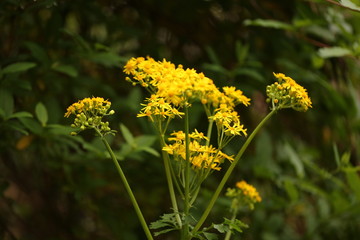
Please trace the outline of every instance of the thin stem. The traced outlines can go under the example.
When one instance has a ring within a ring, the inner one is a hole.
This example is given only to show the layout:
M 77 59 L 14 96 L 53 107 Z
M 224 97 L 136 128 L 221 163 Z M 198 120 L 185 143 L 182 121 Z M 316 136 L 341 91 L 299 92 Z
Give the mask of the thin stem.
M 97 131 L 100 135 L 101 139 L 109 153 L 118 172 L 128 194 L 132 203 L 136 213 L 139 219 L 146 236 L 148 240 L 153 240 L 153 238 L 144 218 L 135 197 L 127 180 L 125 175 L 122 170 L 115 155 L 106 139 Z
M 196 233 L 200 228 L 205 221 L 213 207 L 216 201 L 224 186 L 231 174 L 238 162 L 249 145 L 255 136 L 266 122 L 269 120 L 276 111 L 276 109 L 270 112 L 259 124 L 247 139 L 246 141 L 237 154 L 234 159 L 234 160 L 226 172 L 214 193 L 208 205 L 200 219 L 192 231 L 192 234 Z
M 184 181 L 185 187 L 184 192 L 185 196 L 184 203 L 184 211 L 186 219 L 188 216 L 189 216 L 190 206 L 190 155 L 190 151 L 189 144 L 190 146 L 189 127 L 189 114 L 188 107 L 185 103 L 184 111 L 185 109 L 185 117 L 184 115 L 185 123 L 185 150 L 186 148 L 185 171 Z M 188 239 L 189 231 L 189 224 L 187 220 L 185 222 L 185 224 L 183 230 L 183 239 Z
M 214 120 L 212 119 L 210 119 L 209 122 L 207 133 L 207 137 L 206 146 L 209 146 L 210 145 L 210 141 L 213 127 Z
M 172 205 L 173 210 L 176 214 L 176 220 L 178 224 L 180 229 L 181 229 L 182 225 L 181 219 L 179 213 L 178 207 L 175 194 L 174 187 L 172 179 L 171 169 L 169 155 L 164 151 L 162 151 L 162 153 L 164 164 L 165 172 L 168 185 L 169 193 Z M 160 143 L 162 149 L 165 145 L 164 135 L 160 133 Z
M 226 234 L 224 240 L 230 240 L 232 232 L 231 231 L 231 226 L 229 230 Z M 238 212 L 238 208 L 234 210 L 233 215 L 231 219 L 231 223 L 232 221 L 233 223 L 236 218 L 237 212 Z

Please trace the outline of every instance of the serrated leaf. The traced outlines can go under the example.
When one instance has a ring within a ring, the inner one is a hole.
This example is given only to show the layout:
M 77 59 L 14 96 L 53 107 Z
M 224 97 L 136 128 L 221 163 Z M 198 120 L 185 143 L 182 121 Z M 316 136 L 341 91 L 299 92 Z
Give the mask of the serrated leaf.
M 328 47 L 324 48 L 320 48 L 318 51 L 319 56 L 323 58 L 340 57 L 346 56 L 348 55 L 352 55 L 352 52 L 348 49 L 341 47 Z
M 204 232 L 203 234 L 207 240 L 217 240 L 218 238 L 216 234 L 212 233 L 208 233 Z
M 233 221 L 226 219 L 225 223 L 227 223 L 229 225 L 230 229 L 234 230 L 241 233 L 244 231 L 241 229 L 245 228 L 248 228 L 249 226 L 241 221 L 237 219 L 236 219 Z
M 42 126 L 46 126 L 48 119 L 48 115 L 47 110 L 43 103 L 41 102 L 37 103 L 37 104 L 35 108 L 35 113 L 37 118 L 42 125 Z
M 227 225 L 223 224 L 214 224 L 214 229 L 215 229 L 221 233 L 225 233 L 225 232 L 229 231 L 229 227 Z
M 71 77 L 76 77 L 78 76 L 78 72 L 77 72 L 76 68 L 72 67 L 74 66 L 68 65 L 54 65 L 53 64 L 52 69 L 56 71 L 67 75 Z
M 175 213 L 171 213 L 169 214 L 165 214 L 160 217 L 160 219 L 150 224 L 150 229 L 154 229 L 167 228 L 156 232 L 155 233 L 154 235 L 157 236 L 161 234 L 165 233 L 178 229 L 176 226 L 176 217 L 175 219 L 176 214 Z
M 135 139 L 131 132 L 129 130 L 125 125 L 121 123 L 120 125 L 120 129 L 122 134 L 125 139 L 126 142 L 131 145 L 135 145 L 136 144 Z
M 159 231 L 154 233 L 154 236 L 158 236 L 165 233 L 176 230 L 174 229 L 164 229 L 166 230 Z
M 3 74 L 7 74 L 11 73 L 22 72 L 32 68 L 36 66 L 36 63 L 30 62 L 16 62 L 18 63 L 11 64 L 5 67 L 2 71 Z
M 293 28 L 293 26 L 289 24 L 275 20 L 267 19 L 260 19 L 250 20 L 248 19 L 244 21 L 244 25 L 247 26 L 258 26 L 267 28 L 271 28 L 288 30 L 292 30 Z

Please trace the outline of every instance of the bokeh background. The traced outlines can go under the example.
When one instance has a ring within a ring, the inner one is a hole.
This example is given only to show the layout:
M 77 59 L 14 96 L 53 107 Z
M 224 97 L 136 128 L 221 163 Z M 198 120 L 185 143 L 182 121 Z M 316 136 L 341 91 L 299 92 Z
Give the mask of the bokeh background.
M 156 221 L 161 214 L 171 212 L 159 148 L 153 129 L 147 120 L 135 118 L 141 103 L 147 95 L 145 91 L 126 82 L 121 68 L 130 57 L 150 56 L 158 60 L 166 59 L 196 70 L 213 79 L 217 86 L 234 85 L 252 99 L 251 107 L 238 109 L 243 122 L 250 133 L 268 110 L 264 95 L 266 86 L 274 81 L 273 72 L 283 72 L 307 88 L 314 107 L 304 114 L 289 110 L 280 111 L 266 126 L 251 145 L 228 183 L 227 188 L 243 179 L 256 186 L 263 199 L 252 212 L 242 211 L 239 218 L 251 226 L 241 234 L 241 239 L 272 240 L 335 240 L 356 239 L 360 234 L 360 60 L 360 3 L 356 1 L 221 0 L 170 1 L 166 0 L 97 0 L 1 0 L 0 8 L 0 239 L 8 240 L 119 239 L 131 240 L 146 239 L 118 176 L 101 143 L 88 132 L 75 137 L 69 135 L 71 120 L 63 117 L 67 106 L 85 97 L 98 96 L 111 100 L 116 114 L 108 119 L 119 134 L 109 140 L 116 152 L 148 222 Z M 199 198 L 195 215 L 204 208 L 223 172 L 217 172 L 208 179 Z M 228 200 L 221 196 L 207 223 L 221 222 L 229 206 Z M 193 111 L 191 127 L 202 126 L 205 119 L 200 109 Z M 244 140 L 240 138 L 227 148 L 228 153 L 235 153 Z M 129 143 L 122 133 L 128 129 L 136 139 Z M 159 236 L 159 239 L 177 239 L 176 234 Z

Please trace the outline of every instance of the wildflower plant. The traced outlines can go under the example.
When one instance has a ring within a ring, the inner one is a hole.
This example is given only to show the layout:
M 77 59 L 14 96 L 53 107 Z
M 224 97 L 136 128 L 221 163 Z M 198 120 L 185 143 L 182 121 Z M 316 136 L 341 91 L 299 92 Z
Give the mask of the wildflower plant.
M 235 219 L 241 206 L 247 206 L 253 209 L 255 203 L 261 201 L 260 196 L 255 188 L 243 181 L 237 183 L 235 189 L 228 189 L 226 196 L 232 198 L 232 217 L 219 224 L 213 224 L 208 227 L 202 227 L 232 172 L 250 143 L 254 137 L 268 119 L 277 111 L 284 108 L 292 108 L 298 111 L 305 111 L 311 108 L 311 101 L 305 89 L 290 78 L 281 73 L 273 75 L 279 80 L 266 88 L 266 92 L 268 97 L 267 101 L 271 104 L 269 113 L 249 135 L 241 121 L 240 116 L 234 108 L 239 105 L 249 106 L 251 101 L 242 91 L 232 86 L 227 86 L 219 89 L 211 79 L 193 69 L 184 69 L 182 65 L 176 65 L 168 61 L 156 61 L 150 57 L 130 58 L 124 67 L 124 73 L 128 75 L 125 79 L 135 86 L 139 85 L 149 92 L 150 97 L 146 98 L 137 117 L 144 117 L 149 119 L 158 134 L 171 204 L 172 212 L 164 214 L 161 218 L 151 224 L 150 228 L 155 230 L 154 236 L 178 229 L 182 240 L 199 239 L 213 239 L 214 230 L 226 234 L 225 239 L 230 239 L 231 233 L 235 230 L 239 231 L 247 225 Z M 154 239 L 139 207 L 123 172 L 105 137 L 107 133 L 115 134 L 107 122 L 103 122 L 102 117 L 115 113 L 110 108 L 111 103 L 101 98 L 91 98 L 82 100 L 70 106 L 65 114 L 66 118 L 72 114 L 76 116 L 73 126 L 80 130 L 93 129 L 100 136 L 111 156 L 129 195 L 142 226 L 148 239 Z M 210 174 L 220 171 L 225 172 L 206 208 L 199 219 L 194 219 L 191 212 L 196 204 L 196 200 L 203 184 Z M 201 104 L 208 119 L 206 132 L 200 132 L 195 128 L 190 128 L 190 118 L 189 109 L 195 104 Z M 237 154 L 233 156 L 225 153 L 225 147 L 237 136 L 246 137 L 246 141 L 240 148 Z M 175 117 L 183 122 L 182 126 L 172 126 L 173 132 L 169 132 L 169 127 Z M 230 164 L 228 168 L 224 169 L 223 164 L 227 160 Z M 215 140 L 210 140 L 213 135 L 217 136 Z

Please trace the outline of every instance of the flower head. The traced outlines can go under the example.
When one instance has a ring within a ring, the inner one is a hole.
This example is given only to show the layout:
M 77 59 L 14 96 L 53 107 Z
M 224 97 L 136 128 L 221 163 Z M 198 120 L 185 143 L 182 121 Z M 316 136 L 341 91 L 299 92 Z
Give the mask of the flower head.
M 149 117 L 151 121 L 152 121 L 156 120 L 153 118 L 157 118 L 160 120 L 164 120 L 167 118 L 174 118 L 177 116 L 181 117 L 185 113 L 179 112 L 177 108 L 166 102 L 164 98 L 162 98 L 157 95 L 153 94 L 151 97 L 146 99 L 147 103 L 148 104 L 140 104 L 145 107 L 143 107 L 137 117 Z
M 278 81 L 273 84 L 269 85 L 266 90 L 268 98 L 267 101 L 271 102 L 273 108 L 281 109 L 284 108 L 292 108 L 298 111 L 306 111 L 313 106 L 310 98 L 308 95 L 307 90 L 303 87 L 296 83 L 296 81 L 291 78 L 286 76 L 282 73 L 274 73 L 274 75 Z
M 221 169 L 220 165 L 226 160 L 233 161 L 233 158 L 210 145 L 211 146 L 202 145 L 200 140 L 205 140 L 208 138 L 204 134 L 195 130 L 194 132 L 189 134 L 190 140 L 189 146 L 190 154 L 190 161 L 192 165 L 194 170 L 208 169 L 209 168 L 213 170 L 219 170 Z M 174 158 L 180 162 L 185 161 L 186 157 L 185 134 L 182 130 L 171 134 L 172 137 L 168 138 L 169 141 L 174 142 L 173 144 L 168 144 L 162 149 L 169 154 L 174 156 Z
M 240 122 L 240 118 L 237 112 L 230 108 L 225 104 L 221 104 L 220 107 L 215 110 L 215 114 L 209 118 L 215 121 L 218 128 L 218 131 L 224 131 L 225 134 L 230 136 L 241 135 L 247 136 L 247 134 L 246 130 L 242 124 Z
M 249 184 L 244 181 L 240 181 L 236 183 L 236 188 L 229 188 L 227 191 L 226 196 L 230 197 L 233 199 L 232 204 L 232 209 L 237 209 L 242 205 L 247 205 L 252 209 L 254 208 L 254 204 L 257 202 L 261 202 L 261 198 L 256 188 Z
M 109 128 L 109 122 L 103 122 L 102 120 L 103 116 L 115 114 L 113 110 L 109 110 L 112 103 L 100 97 L 93 97 L 91 98 L 85 98 L 71 105 L 67 109 L 67 111 L 64 116 L 68 117 L 72 114 L 76 116 L 72 127 L 79 128 L 80 130 L 91 129 L 95 128 L 102 134 L 113 133 L 114 131 Z M 74 131 L 72 134 L 76 134 Z

